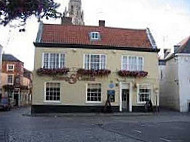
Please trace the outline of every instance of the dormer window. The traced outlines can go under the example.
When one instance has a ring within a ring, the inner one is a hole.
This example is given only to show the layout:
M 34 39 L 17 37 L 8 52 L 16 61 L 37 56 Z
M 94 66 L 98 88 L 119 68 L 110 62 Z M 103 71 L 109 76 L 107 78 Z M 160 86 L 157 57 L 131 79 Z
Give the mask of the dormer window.
M 90 39 L 93 40 L 100 40 L 100 33 L 98 32 L 91 32 L 90 35 Z

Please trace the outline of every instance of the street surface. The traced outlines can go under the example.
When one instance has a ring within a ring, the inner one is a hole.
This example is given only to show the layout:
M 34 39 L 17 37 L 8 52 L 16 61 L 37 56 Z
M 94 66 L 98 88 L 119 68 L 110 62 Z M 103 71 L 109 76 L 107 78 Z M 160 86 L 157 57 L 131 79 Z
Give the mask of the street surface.
M 8 112 L 0 111 L 0 142 L 190 142 L 190 113 L 181 113 L 168 111 L 140 116 L 136 113 L 138 115 L 121 115 L 117 116 L 110 114 L 93 114 L 92 116 L 88 114 L 73 115 L 57 116 L 53 115 L 45 116 L 38 116 L 22 115 L 24 114 L 28 114 L 30 110 L 29 106 L 28 108 L 24 108 L 14 109 Z

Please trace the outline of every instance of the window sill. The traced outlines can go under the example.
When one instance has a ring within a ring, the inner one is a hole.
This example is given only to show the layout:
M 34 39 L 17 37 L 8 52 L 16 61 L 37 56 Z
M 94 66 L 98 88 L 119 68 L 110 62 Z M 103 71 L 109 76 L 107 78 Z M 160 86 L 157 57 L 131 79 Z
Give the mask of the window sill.
M 101 104 L 103 102 L 99 101 L 101 102 L 97 101 L 98 102 L 92 101 L 88 101 L 85 103 L 90 104 Z
M 145 105 L 147 103 L 145 102 L 137 102 L 137 104 L 141 105 Z
M 57 104 L 62 102 L 60 101 L 44 101 L 44 103 L 56 103 Z

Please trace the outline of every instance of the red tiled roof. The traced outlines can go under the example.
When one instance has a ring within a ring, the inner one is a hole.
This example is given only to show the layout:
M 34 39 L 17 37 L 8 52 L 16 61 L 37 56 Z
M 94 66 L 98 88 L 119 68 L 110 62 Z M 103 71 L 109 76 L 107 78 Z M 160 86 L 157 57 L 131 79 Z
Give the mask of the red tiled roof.
M 119 28 L 113 28 L 105 27 L 99 26 L 101 27 L 91 26 L 86 26 L 66 25 L 58 25 L 44 24 L 42 34 L 41 41 L 39 42 L 43 43 L 70 44 L 91 45 L 100 45 L 104 46 L 123 47 L 127 47 L 148 48 L 152 48 L 151 44 L 147 35 L 146 30 L 125 29 Z M 91 41 L 89 35 L 90 32 L 99 32 L 101 37 L 101 40 L 97 41 Z

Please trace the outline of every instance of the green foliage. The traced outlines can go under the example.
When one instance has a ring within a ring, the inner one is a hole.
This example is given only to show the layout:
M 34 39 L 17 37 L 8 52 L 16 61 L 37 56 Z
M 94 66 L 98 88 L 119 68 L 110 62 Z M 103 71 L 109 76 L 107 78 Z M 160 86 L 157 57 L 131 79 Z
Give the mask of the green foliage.
M 22 26 L 26 24 L 26 20 L 31 16 L 33 15 L 37 17 L 39 21 L 43 18 L 49 19 L 50 18 L 59 18 L 61 17 L 61 13 L 60 13 L 55 10 L 61 5 L 59 4 L 54 2 L 54 0 L 0 0 L 0 25 L 6 26 L 8 24 L 16 20 L 19 21 L 19 25 Z

